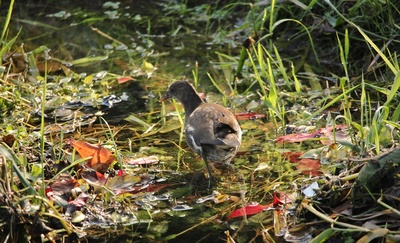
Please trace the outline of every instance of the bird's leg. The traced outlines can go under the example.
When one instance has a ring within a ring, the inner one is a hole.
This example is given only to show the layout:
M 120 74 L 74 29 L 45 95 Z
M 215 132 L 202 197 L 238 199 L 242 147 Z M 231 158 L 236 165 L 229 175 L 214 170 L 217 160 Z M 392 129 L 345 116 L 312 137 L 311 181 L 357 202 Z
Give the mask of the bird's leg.
M 210 167 L 208 163 L 207 156 L 206 152 L 201 148 L 200 149 L 200 154 L 202 158 L 206 165 L 208 172 L 209 176 L 209 180 L 208 189 L 212 188 L 211 187 L 211 183 L 214 178 L 213 178 Z

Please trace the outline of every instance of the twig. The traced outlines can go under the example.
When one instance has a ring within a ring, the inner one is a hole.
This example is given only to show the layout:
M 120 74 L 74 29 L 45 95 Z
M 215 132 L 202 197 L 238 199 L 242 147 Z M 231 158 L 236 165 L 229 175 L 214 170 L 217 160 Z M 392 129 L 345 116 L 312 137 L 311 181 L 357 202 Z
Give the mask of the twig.
M 303 202 L 302 205 L 304 207 L 317 216 L 326 221 L 334 225 L 338 225 L 350 229 L 363 232 L 371 232 L 371 230 L 369 229 L 354 225 L 337 221 L 316 210 L 312 205 L 308 205 L 307 203 Z
M 390 206 L 382 201 L 382 195 L 377 201 L 379 204 L 390 210 L 399 215 L 400 215 L 400 211 Z
M 118 44 L 126 46 L 125 44 L 119 41 L 107 34 L 94 27 L 91 27 L 92 30 L 96 32 L 102 36 L 115 42 Z

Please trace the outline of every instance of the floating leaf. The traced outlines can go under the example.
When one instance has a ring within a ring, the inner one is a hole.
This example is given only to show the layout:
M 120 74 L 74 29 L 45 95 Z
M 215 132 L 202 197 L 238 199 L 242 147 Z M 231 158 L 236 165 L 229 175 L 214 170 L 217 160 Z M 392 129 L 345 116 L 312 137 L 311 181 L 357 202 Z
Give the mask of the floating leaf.
M 73 178 L 70 176 L 64 176 L 55 181 L 53 182 L 52 182 L 46 190 L 46 192 L 48 191 L 52 191 L 54 194 L 59 195 L 64 195 L 71 194 L 71 190 L 74 188 L 78 186 L 77 180 Z
M 280 200 L 279 196 L 281 196 L 281 194 L 279 193 L 274 192 L 273 195 L 273 207 L 276 207 L 274 208 L 278 207 L 278 206 L 283 204 L 284 203 Z
M 127 163 L 133 165 L 138 165 L 151 164 L 158 163 L 159 160 L 157 156 L 148 156 L 150 157 L 145 157 L 129 160 L 128 159 Z
M 322 153 L 325 152 L 326 148 L 327 147 L 323 146 L 315 149 L 311 149 L 301 155 L 300 158 L 306 158 L 315 159 L 319 158 Z
M 296 163 L 300 161 L 300 157 L 302 154 L 302 152 L 286 152 L 282 153 L 283 156 L 291 162 L 292 162 Z
M 72 201 L 69 202 L 70 205 L 73 205 L 78 209 L 86 205 L 86 200 L 90 198 L 89 194 L 85 193 L 81 193 L 77 198 Z
M 88 76 L 84 78 L 82 82 L 87 85 L 91 85 L 93 82 L 93 76 L 92 75 L 88 75 Z
M 125 174 L 125 175 L 120 176 L 116 176 L 112 178 L 111 178 L 107 181 L 106 186 L 110 189 L 118 192 L 115 194 L 119 194 L 123 191 L 126 190 L 130 190 L 137 182 L 141 181 L 141 178 L 137 176 Z
M 259 203 L 255 202 L 253 202 L 244 207 L 243 207 L 232 212 L 227 218 L 227 220 L 231 219 L 232 218 L 241 217 L 245 216 L 252 215 L 262 212 L 262 211 L 269 206 L 265 205 L 260 205 Z
M 292 134 L 281 136 L 275 139 L 275 142 L 280 143 L 287 143 L 300 142 L 308 140 L 315 138 L 318 134 L 318 132 L 317 132 L 310 134 L 306 133 Z
M 119 84 L 120 84 L 133 80 L 133 77 L 129 76 L 120 76 L 122 77 L 118 77 L 117 80 Z
M 87 166 L 93 169 L 102 173 L 106 172 L 109 167 L 114 160 L 116 159 L 114 155 L 110 151 L 105 148 L 104 148 L 99 145 L 93 145 L 83 141 L 76 141 L 70 140 L 71 145 L 78 151 L 79 155 L 83 158 L 88 158 L 87 162 L 88 160 Z M 90 158 L 87 157 L 92 157 Z
M 107 181 L 105 177 L 100 173 L 96 171 L 84 171 L 81 173 L 81 177 L 88 183 L 93 186 L 103 186 L 106 182 Z
M 266 115 L 264 114 L 258 114 L 254 112 L 242 112 L 240 113 L 236 113 L 235 116 L 237 120 L 251 120 L 258 119 L 266 117 Z
M 301 159 L 298 163 L 297 161 L 297 167 L 296 165 L 297 170 L 301 171 L 302 174 L 306 175 L 317 176 L 322 174 L 322 172 L 320 170 L 320 162 L 319 160 L 304 158 L 305 159 Z
M 300 142 L 304 141 L 318 138 L 324 145 L 328 145 L 334 143 L 336 139 L 337 140 L 344 141 L 348 140 L 348 136 L 344 133 L 344 130 L 348 128 L 344 125 L 340 125 L 336 126 L 332 126 L 320 129 L 315 132 L 311 133 L 295 133 L 282 136 L 278 137 L 275 141 L 275 142 L 280 143 L 287 143 Z
M 143 66 L 142 64 L 143 69 L 145 69 L 147 71 L 153 71 L 155 67 L 154 66 L 154 65 L 149 62 L 145 61 L 143 61 Z

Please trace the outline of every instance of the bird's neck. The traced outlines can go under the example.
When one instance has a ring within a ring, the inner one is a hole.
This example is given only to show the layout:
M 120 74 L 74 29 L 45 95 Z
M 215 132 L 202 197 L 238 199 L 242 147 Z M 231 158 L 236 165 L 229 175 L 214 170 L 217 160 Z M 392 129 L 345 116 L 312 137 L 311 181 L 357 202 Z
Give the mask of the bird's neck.
M 189 92 L 181 102 L 183 104 L 185 111 L 185 116 L 186 118 L 200 105 L 205 102 L 199 97 L 199 96 L 196 91 L 192 90 L 194 91 Z

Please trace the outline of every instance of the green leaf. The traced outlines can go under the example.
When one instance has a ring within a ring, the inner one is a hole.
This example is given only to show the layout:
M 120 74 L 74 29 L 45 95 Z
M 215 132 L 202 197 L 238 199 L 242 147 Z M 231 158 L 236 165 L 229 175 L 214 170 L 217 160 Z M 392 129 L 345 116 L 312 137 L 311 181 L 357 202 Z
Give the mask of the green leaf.
M 19 179 L 24 187 L 28 189 L 29 190 L 27 190 L 30 195 L 38 195 L 38 193 L 29 182 L 26 178 L 24 174 L 20 171 L 18 166 L 20 163 L 20 161 L 13 151 L 6 145 L 0 144 L 0 154 L 1 154 L 12 163 L 13 169 Z
M 334 235 L 335 231 L 331 228 L 329 228 L 325 230 L 315 237 L 310 243 L 321 243 L 327 241 L 330 237 Z

